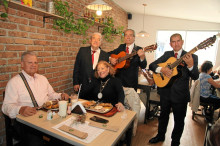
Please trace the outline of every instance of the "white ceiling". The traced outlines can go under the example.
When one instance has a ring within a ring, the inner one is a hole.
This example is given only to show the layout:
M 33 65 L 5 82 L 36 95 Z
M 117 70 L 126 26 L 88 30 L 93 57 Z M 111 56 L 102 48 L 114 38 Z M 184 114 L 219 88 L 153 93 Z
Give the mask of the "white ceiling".
M 144 14 L 144 8 L 143 4 L 148 4 L 145 8 L 145 15 L 152 15 L 168 17 L 185 19 L 192 20 L 202 21 L 220 23 L 220 0 L 113 0 L 113 1 L 127 12 L 129 12 L 132 14 L 136 13 L 137 14 Z

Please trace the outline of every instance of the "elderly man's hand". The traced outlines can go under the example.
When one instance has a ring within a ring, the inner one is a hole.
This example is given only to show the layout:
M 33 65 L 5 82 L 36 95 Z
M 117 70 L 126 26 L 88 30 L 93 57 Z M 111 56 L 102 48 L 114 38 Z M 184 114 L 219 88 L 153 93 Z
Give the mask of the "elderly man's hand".
M 80 84 L 74 85 L 73 89 L 74 87 L 74 91 L 78 92 L 76 91 L 78 91 L 80 86 L 79 85 Z
M 141 49 L 140 48 L 137 52 L 137 53 L 141 60 L 144 60 L 145 58 L 145 52 Z
M 167 67 L 162 67 L 161 72 L 166 76 L 169 78 L 173 77 L 172 76 L 172 70 Z
M 22 106 L 19 111 L 19 114 L 25 116 L 32 116 L 32 115 L 36 114 L 37 111 L 35 107 L 23 106 Z
M 122 103 L 121 102 L 117 102 L 119 103 L 114 106 L 116 106 L 118 111 L 124 111 L 124 107 Z
M 192 54 L 187 54 L 189 55 L 185 55 L 183 58 L 183 62 L 184 60 L 185 62 L 186 63 L 188 68 L 191 68 L 193 66 L 194 62 L 192 56 Z
M 61 100 L 68 100 L 70 98 L 68 94 L 64 93 L 62 93 L 61 96 Z
M 115 58 L 110 57 L 109 60 L 112 65 L 116 65 L 117 63 L 117 59 Z

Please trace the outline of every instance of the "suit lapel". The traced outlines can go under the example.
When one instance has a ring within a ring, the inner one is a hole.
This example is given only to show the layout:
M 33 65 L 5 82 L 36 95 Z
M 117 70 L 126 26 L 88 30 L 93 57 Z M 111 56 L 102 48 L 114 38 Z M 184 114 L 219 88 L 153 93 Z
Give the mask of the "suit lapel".
M 92 67 L 92 63 L 91 50 L 91 46 L 89 47 L 88 48 L 86 52 L 84 60 L 85 59 L 87 59 L 89 69 L 90 68 L 94 68 Z

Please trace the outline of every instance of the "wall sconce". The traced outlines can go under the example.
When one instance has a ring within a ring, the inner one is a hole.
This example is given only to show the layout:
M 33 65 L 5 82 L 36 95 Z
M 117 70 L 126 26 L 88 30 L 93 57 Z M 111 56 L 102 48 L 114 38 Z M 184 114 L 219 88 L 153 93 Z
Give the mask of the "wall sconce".
M 85 7 L 87 7 L 87 8 L 91 10 L 95 10 L 97 15 L 100 16 L 102 15 L 102 11 L 111 10 L 112 8 L 112 7 L 108 5 L 108 4 L 101 0 L 96 0 Z

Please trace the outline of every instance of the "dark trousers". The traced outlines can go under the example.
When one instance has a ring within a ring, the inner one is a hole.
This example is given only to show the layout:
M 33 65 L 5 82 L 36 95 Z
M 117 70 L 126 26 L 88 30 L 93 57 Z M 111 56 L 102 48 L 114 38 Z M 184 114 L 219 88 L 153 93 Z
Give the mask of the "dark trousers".
M 159 118 L 158 135 L 159 136 L 161 137 L 165 137 L 166 129 L 167 131 L 167 126 L 169 121 L 169 117 L 171 109 L 171 107 L 173 112 L 174 118 L 174 127 L 172 133 L 172 143 L 176 143 L 177 146 L 180 142 L 180 138 L 181 138 L 184 127 L 184 120 L 186 115 L 187 107 L 187 103 L 172 103 L 171 100 L 167 100 L 169 95 L 161 95 L 160 97 L 161 109 L 161 113 Z

